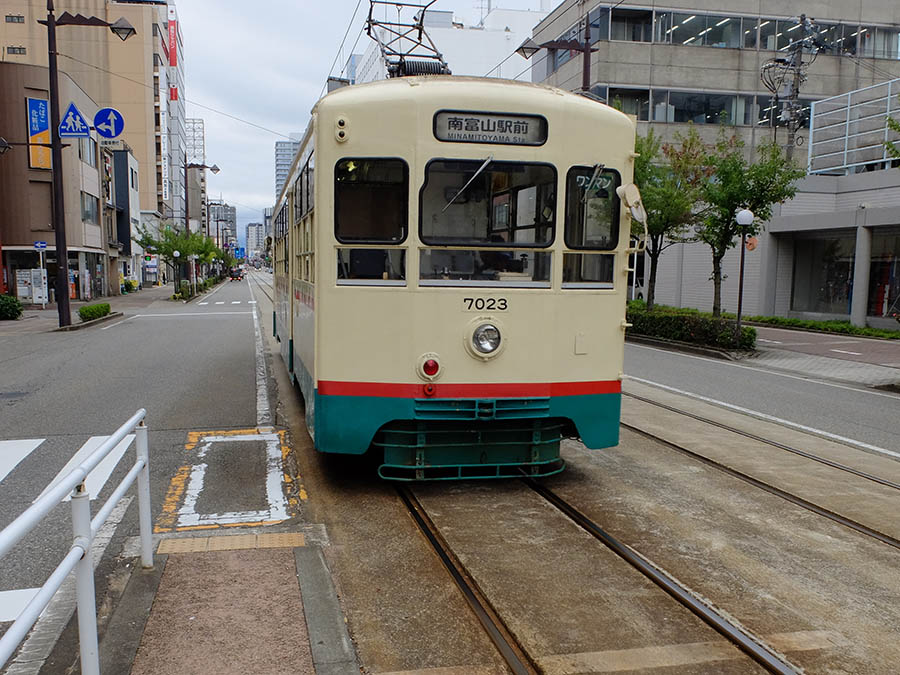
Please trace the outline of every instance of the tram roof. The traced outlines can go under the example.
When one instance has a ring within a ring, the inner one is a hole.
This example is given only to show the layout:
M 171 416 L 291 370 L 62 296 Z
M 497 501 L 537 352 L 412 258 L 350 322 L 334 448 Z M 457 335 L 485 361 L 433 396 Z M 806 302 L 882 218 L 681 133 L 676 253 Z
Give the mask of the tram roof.
M 459 98 L 484 98 L 487 109 L 494 109 L 502 99 L 502 108 L 516 107 L 527 113 L 530 106 L 536 111 L 551 111 L 564 102 L 568 114 L 580 108 L 587 114 L 598 115 L 598 108 L 612 120 L 633 122 L 623 113 L 605 104 L 585 96 L 542 84 L 496 78 L 438 75 L 400 77 L 343 87 L 327 94 L 314 107 L 312 112 L 316 113 L 322 107 L 329 107 L 333 104 L 347 105 L 360 104 L 372 104 L 413 97 L 420 100 L 433 99 L 441 105 L 454 105 Z M 440 103 L 445 96 L 448 102 Z

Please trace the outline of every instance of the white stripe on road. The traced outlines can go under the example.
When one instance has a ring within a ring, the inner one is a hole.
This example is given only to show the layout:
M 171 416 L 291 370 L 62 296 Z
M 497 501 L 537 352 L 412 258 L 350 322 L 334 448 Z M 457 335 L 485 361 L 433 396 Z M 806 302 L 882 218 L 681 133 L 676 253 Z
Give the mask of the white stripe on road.
M 262 426 L 271 424 L 271 417 L 267 386 L 267 374 L 262 336 L 256 310 L 252 311 L 255 337 L 256 368 L 257 410 L 257 425 Z M 250 291 L 251 300 L 255 300 L 252 284 L 248 281 L 248 287 Z
M 40 589 L 38 588 L 29 588 L 27 589 L 21 589 L 5 591 L 0 592 L 0 622 L 7 622 L 14 621 Z
M 113 327 L 120 325 L 124 323 L 142 315 L 137 314 L 115 323 L 101 328 L 101 330 L 107 330 Z
M 75 573 L 69 575 L 40 616 L 31 632 L 22 645 L 16 658 L 8 665 L 5 675 L 38 675 L 73 614 L 76 604 Z M 134 497 L 123 497 L 93 539 L 92 548 L 92 563 L 95 570 Z
M 193 313 L 189 312 L 177 313 L 160 313 L 139 315 L 142 318 L 170 317 L 205 317 L 217 315 L 232 315 L 236 316 L 243 315 L 247 315 L 251 313 L 250 311 L 232 311 L 210 312 L 206 311 Z
M 16 440 L 0 441 L 0 482 L 18 465 L 18 463 L 36 449 L 45 439 L 24 439 L 22 440 Z
M 222 305 L 226 303 L 223 301 L 216 301 L 215 304 L 218 305 Z
M 634 343 L 629 343 L 629 347 L 660 352 L 672 356 L 699 360 L 727 367 L 750 370 L 760 374 L 798 380 L 830 387 L 847 390 L 862 394 L 890 398 L 895 400 L 899 397 L 895 394 L 880 392 L 868 389 L 839 384 L 810 376 L 793 375 L 761 367 L 754 367 L 742 365 L 727 361 L 671 351 Z
M 85 480 L 87 490 L 92 499 L 96 498 L 124 453 L 135 438 L 134 434 L 129 434 L 90 472 Z M 73 470 L 81 464 L 107 440 L 110 436 L 92 436 L 71 458 L 64 467 L 44 490 L 38 498 L 39 499 L 59 483 Z M 71 497 L 67 495 L 63 501 L 69 501 Z
M 233 305 L 237 304 L 241 304 L 241 301 L 232 301 L 231 304 Z
M 773 344 L 782 344 L 782 342 L 781 341 L 773 340 L 769 340 L 761 338 L 757 338 L 757 342 L 761 342 Z
M 196 303 L 199 305 L 207 305 L 210 303 L 207 301 L 202 302 Z
M 862 355 L 862 353 L 855 352 L 837 349 L 831 349 L 830 351 L 844 354 L 853 355 Z
M 859 441 L 769 415 L 718 400 L 682 390 L 648 380 L 626 375 L 626 379 L 631 380 L 685 396 L 767 421 L 773 422 L 791 428 L 810 433 L 855 447 L 875 452 L 900 459 L 900 453 L 882 448 Z
M 252 300 L 248 301 L 248 304 L 255 304 L 258 302 L 255 300 Z

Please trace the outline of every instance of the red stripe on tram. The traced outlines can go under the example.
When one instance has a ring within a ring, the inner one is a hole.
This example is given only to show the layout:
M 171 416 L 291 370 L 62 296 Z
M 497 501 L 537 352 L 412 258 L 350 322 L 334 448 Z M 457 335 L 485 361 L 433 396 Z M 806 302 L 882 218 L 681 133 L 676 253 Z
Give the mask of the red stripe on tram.
M 621 393 L 621 381 L 537 383 L 487 383 L 483 384 L 433 383 L 434 391 L 429 398 L 442 398 L 547 397 Z M 424 389 L 425 383 L 376 383 L 362 382 L 318 381 L 318 394 L 328 396 L 358 396 L 404 398 L 425 398 Z

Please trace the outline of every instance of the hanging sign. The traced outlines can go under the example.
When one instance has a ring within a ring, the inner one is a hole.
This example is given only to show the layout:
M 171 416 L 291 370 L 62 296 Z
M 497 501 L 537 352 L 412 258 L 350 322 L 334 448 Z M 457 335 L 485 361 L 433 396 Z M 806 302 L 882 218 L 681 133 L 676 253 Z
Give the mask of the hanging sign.
M 42 143 L 47 144 L 51 143 L 48 101 L 43 99 L 27 98 L 28 135 L 29 143 L 34 144 Z M 29 145 L 29 168 L 51 169 L 51 148 L 38 145 Z

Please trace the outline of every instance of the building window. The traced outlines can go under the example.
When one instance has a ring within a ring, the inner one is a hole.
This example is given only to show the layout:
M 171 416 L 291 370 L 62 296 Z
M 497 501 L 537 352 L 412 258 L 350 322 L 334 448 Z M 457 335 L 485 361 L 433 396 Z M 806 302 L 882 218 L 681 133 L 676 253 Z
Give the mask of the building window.
M 650 99 L 648 90 L 628 89 L 610 87 L 608 90 L 608 104 L 612 107 L 617 109 L 627 114 L 636 116 L 639 121 L 648 121 Z
M 900 59 L 900 33 L 897 28 L 862 28 L 859 35 L 859 55 L 865 57 L 883 58 L 895 60 Z
M 6 15 L 6 23 L 15 23 L 24 24 L 25 20 L 23 15 Z
M 610 13 L 608 8 L 604 7 L 597 7 L 589 13 L 590 31 L 590 40 L 592 43 L 603 40 L 609 40 L 609 31 Z
M 872 237 L 869 300 L 867 315 L 872 316 L 888 316 L 893 312 L 900 311 L 900 247 L 900 233 L 895 232 L 888 234 L 881 234 L 875 233 Z
M 795 247 L 791 309 L 795 311 L 831 314 L 849 314 L 855 252 L 855 237 L 849 234 L 845 236 L 809 240 L 795 239 Z
M 653 90 L 652 113 L 654 122 L 666 122 L 704 124 L 749 125 L 753 123 L 753 97 L 728 94 L 718 94 Z
M 786 126 L 789 116 L 785 110 L 786 102 L 782 99 L 778 99 L 777 106 L 774 97 L 763 97 L 761 96 L 757 98 L 758 104 L 757 125 L 764 126 Z M 800 128 L 809 128 L 811 107 L 812 99 L 798 99 L 799 109 Z
M 130 167 L 130 182 L 132 189 L 137 190 L 138 188 L 137 171 Z
M 6 49 L 8 55 L 26 55 L 26 48 L 23 46 L 8 46 Z
M 96 168 L 97 164 L 97 142 L 92 138 L 78 138 L 79 158 L 84 162 L 90 166 Z
M 89 223 L 99 225 L 99 213 L 98 198 L 81 191 L 82 221 Z
M 651 10 L 613 9 L 611 20 L 611 39 L 616 40 L 642 42 L 651 42 L 652 36 L 653 14 Z

